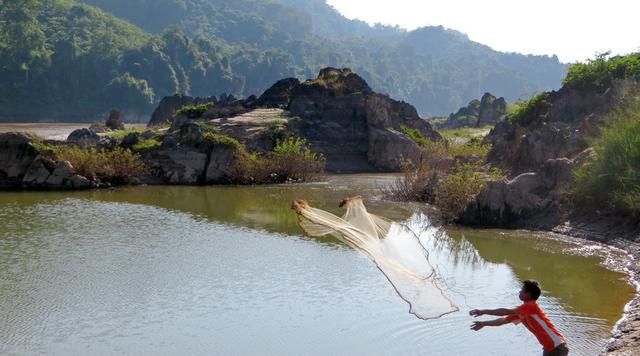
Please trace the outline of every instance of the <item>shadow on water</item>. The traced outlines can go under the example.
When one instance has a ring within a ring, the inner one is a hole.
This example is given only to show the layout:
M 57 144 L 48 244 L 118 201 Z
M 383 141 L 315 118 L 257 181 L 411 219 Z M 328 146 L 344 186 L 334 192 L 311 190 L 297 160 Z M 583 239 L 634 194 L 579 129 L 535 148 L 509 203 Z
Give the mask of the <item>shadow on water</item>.
M 357 176 L 329 177 L 329 181 L 294 185 L 254 186 L 211 186 L 203 187 L 181 186 L 160 186 L 124 187 L 111 190 L 103 190 L 68 192 L 13 192 L 0 194 L 0 205 L 13 204 L 20 207 L 25 207 L 36 204 L 51 203 L 64 199 L 85 199 L 99 201 L 149 205 L 183 212 L 212 221 L 227 223 L 239 226 L 263 229 L 270 232 L 298 235 L 303 234 L 297 225 L 297 219 L 290 207 L 293 199 L 304 198 L 313 205 L 338 215 L 343 213 L 337 206 L 344 197 L 354 195 L 372 196 L 376 183 L 388 181 L 392 176 L 381 176 L 377 181 L 363 181 Z M 411 215 L 412 210 L 406 206 L 376 200 L 367 202 L 373 211 L 380 210 L 390 219 L 403 219 Z M 319 240 L 321 241 L 336 242 L 333 238 Z

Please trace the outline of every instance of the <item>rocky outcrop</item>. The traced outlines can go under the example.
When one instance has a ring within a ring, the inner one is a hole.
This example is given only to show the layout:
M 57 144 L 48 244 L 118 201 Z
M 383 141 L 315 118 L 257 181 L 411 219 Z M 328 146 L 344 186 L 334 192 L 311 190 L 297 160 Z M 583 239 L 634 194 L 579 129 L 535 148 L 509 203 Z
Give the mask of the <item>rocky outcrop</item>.
M 625 102 L 639 92 L 640 86 L 634 81 L 619 81 L 607 90 L 564 88 L 556 92 L 545 93 L 529 103 L 524 113 L 499 123 L 484 140 L 493 146 L 487 158 L 491 164 L 502 169 L 512 180 L 492 181 L 471 201 L 458 221 L 464 224 L 495 227 L 521 227 L 551 229 L 563 223 L 569 213 L 563 206 L 562 192 L 568 188 L 572 180 L 572 170 L 594 159 L 596 153 L 589 146 L 587 136 L 598 134 L 600 127 L 606 127 L 606 116 L 620 103 Z
M 152 126 L 161 125 L 166 123 L 170 123 L 175 112 L 184 106 L 189 105 L 194 105 L 208 103 L 216 103 L 217 99 L 214 97 L 203 98 L 186 96 L 178 94 L 175 95 L 164 97 L 154 111 L 148 124 L 148 126 Z
M 291 114 L 302 118 L 292 128 L 311 143 L 312 149 L 323 154 L 327 160 L 327 170 L 336 172 L 359 171 L 398 171 L 403 157 L 418 163 L 419 157 L 419 146 L 401 131 L 403 125 L 418 129 L 424 137 L 434 140 L 442 139 L 426 121 L 420 118 L 415 108 L 407 103 L 396 101 L 384 95 L 375 93 L 361 77 L 347 69 L 324 68 L 316 79 L 304 82 L 293 89 L 292 98 L 288 108 Z
M 516 120 L 506 120 L 496 125 L 484 141 L 493 145 L 487 160 L 512 176 L 525 172 L 536 171 L 549 159 L 565 157 L 571 159 L 590 146 L 586 137 L 599 133 L 599 127 L 606 126 L 606 115 L 630 94 L 638 91 L 639 85 L 634 81 L 619 81 L 605 91 L 594 89 L 583 90 L 564 87 L 558 91 L 545 94 L 545 99 L 540 101 L 536 108 L 532 108 L 528 114 Z
M 478 119 L 476 127 L 481 127 L 489 125 L 494 125 L 501 119 L 506 115 L 507 105 L 505 100 L 503 97 L 497 98 L 489 93 L 485 93 L 482 97 L 480 103 Z
M 77 174 L 71 164 L 67 161 L 56 162 L 43 156 L 33 144 L 37 138 L 21 133 L 0 134 L 0 189 L 83 189 L 96 185 L 86 178 Z
M 19 133 L 10 133 L 0 134 L 0 188 L 11 188 L 20 187 L 25 174 L 28 168 L 39 154 L 38 150 L 33 147 L 31 143 L 34 138 L 30 135 Z
M 293 89 L 299 85 L 300 81 L 296 78 L 287 78 L 278 81 L 261 95 L 258 99 L 257 105 L 268 108 L 287 108 L 291 100 Z
M 181 130 L 197 121 L 205 121 L 213 125 L 219 133 L 233 137 L 251 150 L 265 151 L 271 148 L 274 140 L 263 140 L 269 125 L 284 126 L 293 133 L 309 142 L 313 151 L 323 154 L 327 161 L 326 170 L 332 172 L 356 172 L 399 171 L 401 158 L 406 158 L 418 165 L 420 157 L 420 147 L 402 131 L 404 126 L 417 129 L 423 137 L 433 140 L 441 140 L 440 136 L 425 120 L 421 119 L 413 106 L 374 92 L 362 78 L 348 69 L 325 68 L 321 70 L 317 78 L 303 82 L 291 77 L 278 81 L 258 98 L 252 97 L 242 100 L 224 96 L 202 111 L 196 112 L 194 116 L 185 113 L 171 117 L 171 131 Z M 156 111 L 168 113 L 170 108 L 194 103 L 182 97 L 173 96 L 164 99 Z M 153 116 L 150 125 L 159 121 Z
M 171 150 L 162 150 L 153 152 L 147 155 L 143 158 L 154 178 L 160 178 L 162 183 L 177 185 L 191 185 L 202 184 L 207 161 L 207 154 L 198 151 L 185 148 L 180 148 Z
M 480 100 L 474 99 L 465 107 L 460 108 L 456 113 L 452 113 L 445 122 L 438 126 L 442 129 L 455 129 L 465 127 L 483 127 L 489 125 L 494 125 L 499 121 L 505 117 L 507 106 L 505 99 L 503 97 L 497 98 L 489 93 L 485 93 Z
M 455 113 L 450 114 L 446 121 L 439 126 L 440 129 L 455 129 L 465 127 L 474 127 L 477 125 L 480 108 L 480 101 L 476 99 L 472 99 L 467 106 L 461 108 Z
M 123 114 L 119 111 L 117 110 L 111 110 L 109 117 L 105 122 L 105 126 L 111 130 L 123 130 L 125 129 L 124 120 Z
M 205 152 L 192 147 L 185 147 L 170 149 L 163 149 L 146 153 L 142 158 L 149 168 L 149 175 L 143 178 L 143 182 L 151 184 L 191 185 L 208 184 L 223 184 L 229 182 L 229 173 L 236 157 L 234 148 L 229 146 L 222 145 L 218 145 Z
M 518 227 L 524 227 L 538 229 L 550 229 L 561 223 L 563 217 L 560 208 L 563 192 L 562 188 L 572 179 L 572 170 L 577 162 L 564 158 L 547 160 L 538 172 L 523 173 L 510 180 L 501 180 L 489 182 L 485 188 L 471 201 L 458 221 L 463 224 L 470 225 L 497 226 L 513 228 Z
M 71 132 L 67 138 L 67 142 L 77 144 L 84 147 L 96 146 L 100 142 L 101 138 L 97 133 L 90 129 L 84 128 L 80 129 L 77 129 Z
M 551 229 L 563 222 L 561 193 L 571 182 L 571 171 L 594 158 L 595 153 L 589 146 L 587 137 L 599 133 L 599 127 L 606 127 L 606 117 L 614 107 L 639 92 L 640 86 L 634 81 L 619 81 L 607 90 L 564 88 L 556 92 L 545 93 L 529 103 L 524 113 L 499 123 L 484 140 L 492 145 L 487 161 L 503 170 L 512 180 L 490 182 L 468 205 L 459 222 L 470 225 L 501 227 L 525 227 Z

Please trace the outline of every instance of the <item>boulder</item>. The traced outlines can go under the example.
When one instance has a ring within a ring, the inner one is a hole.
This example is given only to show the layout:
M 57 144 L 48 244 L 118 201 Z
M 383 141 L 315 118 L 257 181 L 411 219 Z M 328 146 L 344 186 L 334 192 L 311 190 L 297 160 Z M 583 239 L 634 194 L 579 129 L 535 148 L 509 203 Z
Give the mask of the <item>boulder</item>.
M 39 154 L 38 150 L 30 143 L 35 139 L 30 135 L 21 133 L 9 132 L 0 134 L 0 188 L 18 188 L 22 186 L 22 180 L 28 169 Z
M 500 180 L 489 182 L 483 190 L 474 198 L 470 202 L 458 221 L 462 224 L 496 227 L 515 227 L 552 228 L 560 223 L 560 209 L 562 197 L 562 189 L 571 181 L 573 162 L 565 158 L 547 160 L 539 171 L 523 173 L 510 180 Z
M 91 188 L 91 181 L 84 177 L 76 174 L 73 174 L 69 179 L 74 189 L 84 189 Z
M 421 149 L 413 140 L 403 133 L 390 129 L 386 129 L 370 128 L 368 142 L 369 146 L 367 151 L 368 159 L 374 166 L 383 171 L 399 171 L 401 167 L 401 159 L 407 159 L 415 166 L 420 165 Z
M 488 125 L 494 125 L 506 115 L 507 104 L 504 98 L 497 98 L 489 93 L 485 93 L 480 100 L 475 99 L 469 102 L 467 106 L 461 108 L 455 113 L 450 114 L 448 118 L 444 123 L 440 124 L 440 128 L 455 129 L 465 127 L 482 127 Z
M 131 132 L 124 137 L 120 143 L 120 146 L 124 148 L 131 148 L 135 145 L 141 141 L 141 133 L 137 132 Z
M 38 187 L 43 185 L 47 180 L 55 168 L 55 162 L 52 161 L 41 156 L 38 156 L 31 164 L 28 168 L 22 180 L 23 184 L 28 187 Z
M 476 127 L 481 127 L 489 125 L 494 125 L 501 119 L 506 115 L 507 107 L 506 101 L 503 97 L 499 98 L 495 97 L 489 93 L 485 93 L 482 97 L 480 103 L 478 115 L 478 119 Z
M 538 171 L 548 159 L 562 158 L 573 159 L 589 147 L 588 136 L 598 133 L 598 127 L 607 126 L 607 116 L 611 110 L 634 94 L 640 92 L 640 84 L 632 80 L 615 81 L 608 90 L 603 91 L 597 88 L 579 89 L 564 87 L 557 91 L 546 93 L 546 97 L 528 116 L 515 121 L 505 120 L 497 124 L 485 139 L 485 143 L 490 143 L 492 148 L 488 155 L 488 161 L 513 177 L 524 172 Z
M 228 182 L 229 175 L 231 167 L 235 159 L 236 152 L 234 148 L 227 146 L 218 146 L 213 148 L 209 156 L 209 161 L 206 170 L 205 182 L 208 184 L 224 183 Z
M 86 128 L 78 129 L 71 132 L 67 139 L 67 142 L 77 144 L 83 147 L 87 147 L 96 146 L 100 140 L 101 137 L 98 134 L 91 130 Z
M 147 182 L 153 184 L 157 183 L 156 178 L 166 184 L 186 185 L 203 184 L 207 167 L 208 155 L 204 153 L 187 148 L 174 148 L 176 149 L 152 151 L 144 155 L 142 159 L 149 168 L 150 176 Z
M 113 131 L 103 123 L 95 123 L 90 125 L 89 130 L 99 134 L 100 133 L 105 133 Z
M 69 179 L 75 172 L 70 162 L 66 161 L 61 161 L 56 164 L 55 168 L 51 174 L 47 179 L 45 183 L 53 188 L 62 187 L 67 187 L 65 184 Z M 72 187 L 68 186 L 70 188 Z

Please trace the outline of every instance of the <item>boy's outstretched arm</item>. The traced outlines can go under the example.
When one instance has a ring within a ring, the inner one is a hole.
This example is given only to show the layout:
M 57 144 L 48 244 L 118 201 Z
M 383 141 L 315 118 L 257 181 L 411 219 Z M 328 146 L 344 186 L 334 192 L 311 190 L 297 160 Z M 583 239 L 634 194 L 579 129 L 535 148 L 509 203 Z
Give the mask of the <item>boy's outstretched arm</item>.
M 511 321 L 506 318 L 500 318 L 495 320 L 487 321 L 476 321 L 471 325 L 471 329 L 475 331 L 477 331 L 486 326 L 499 326 L 510 323 Z
M 469 314 L 475 317 L 477 317 L 483 315 L 504 316 L 510 315 L 516 313 L 516 309 L 500 308 L 498 309 L 474 309 L 469 312 Z

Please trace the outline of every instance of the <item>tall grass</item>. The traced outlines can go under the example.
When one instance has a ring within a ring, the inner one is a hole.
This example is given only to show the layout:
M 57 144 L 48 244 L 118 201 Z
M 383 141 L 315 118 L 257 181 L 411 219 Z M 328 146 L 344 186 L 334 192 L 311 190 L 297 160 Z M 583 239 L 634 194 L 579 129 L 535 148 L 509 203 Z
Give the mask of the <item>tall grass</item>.
M 445 221 L 455 220 L 467 205 L 468 199 L 480 192 L 489 180 L 497 179 L 503 176 L 499 170 L 485 166 L 486 158 L 491 146 L 482 142 L 482 137 L 462 131 L 457 135 L 453 132 L 447 133 L 453 138 L 464 136 L 463 140 L 451 140 L 449 144 L 442 141 L 432 141 L 425 138 L 417 130 L 406 127 L 400 128 L 421 146 L 422 153 L 419 165 L 415 167 L 410 161 L 405 161 L 401 164 L 403 175 L 389 187 L 383 189 L 383 194 L 392 199 L 403 201 L 417 201 L 431 203 L 438 207 Z
M 582 205 L 591 209 L 605 209 L 617 214 L 622 214 L 627 216 L 640 217 L 640 107 L 637 103 L 624 109 L 620 109 L 611 114 L 610 118 L 611 126 L 602 130 L 601 138 L 594 142 L 594 148 L 597 154 L 596 160 L 581 167 L 574 172 L 576 180 L 573 193 L 574 199 Z
M 256 153 L 249 154 L 243 151 L 238 152 L 238 156 L 232 168 L 232 178 L 237 182 L 243 184 L 257 184 L 307 181 L 323 171 L 325 164 L 325 160 L 323 156 L 312 152 L 306 140 L 295 137 L 290 137 L 278 142 L 273 150 L 263 155 Z
M 510 122 L 522 125 L 526 125 L 533 121 L 536 117 L 551 107 L 550 98 L 550 93 L 546 92 L 542 92 L 534 95 L 527 101 L 523 101 L 517 102 L 508 108 L 507 119 Z
M 134 128 L 130 128 L 123 130 L 117 130 L 106 133 L 105 136 L 113 137 L 113 138 L 121 140 L 122 139 L 126 136 L 132 133 L 138 133 L 140 134 L 146 131 L 148 129 L 141 127 L 132 127 Z
M 74 168 L 77 174 L 81 175 L 93 180 L 97 178 L 106 181 L 117 184 L 127 183 L 133 178 L 141 175 L 146 172 L 147 167 L 141 160 L 139 155 L 134 153 L 127 149 L 117 148 L 111 151 L 99 151 L 94 148 L 86 149 L 82 149 L 76 146 L 51 146 L 51 151 L 54 159 L 59 161 L 68 160 Z
M 440 209 L 442 216 L 445 221 L 453 221 L 463 212 L 467 205 L 470 198 L 476 195 L 484 188 L 488 181 L 500 178 L 503 175 L 496 169 L 492 169 L 485 171 L 480 171 L 478 164 L 457 162 L 452 173 L 447 175 L 439 180 L 435 188 L 435 199 L 434 204 Z
M 192 105 L 186 105 L 176 111 L 175 116 L 184 115 L 190 118 L 200 118 L 207 110 L 215 105 L 212 101 L 207 103 Z

